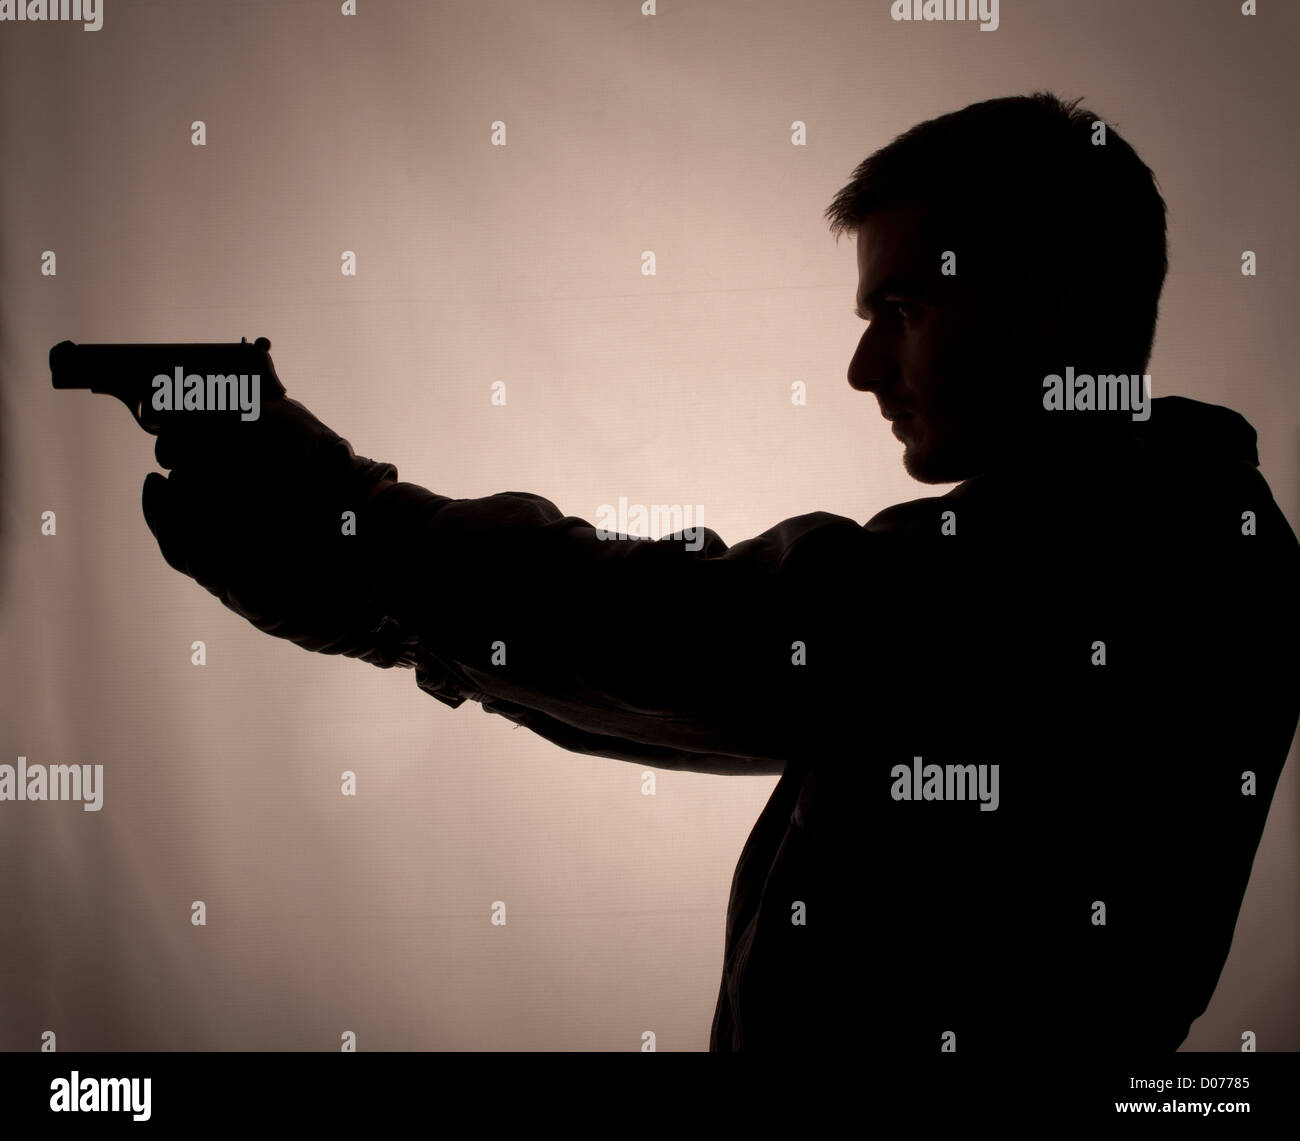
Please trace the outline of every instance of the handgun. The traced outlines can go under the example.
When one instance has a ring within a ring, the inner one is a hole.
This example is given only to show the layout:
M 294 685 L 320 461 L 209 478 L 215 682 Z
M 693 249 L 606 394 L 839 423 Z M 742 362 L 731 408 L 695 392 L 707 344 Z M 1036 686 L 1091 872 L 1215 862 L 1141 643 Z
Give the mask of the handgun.
M 247 420 L 258 418 L 262 399 L 284 398 L 285 390 L 276 373 L 269 352 L 272 343 L 263 336 L 250 344 L 245 337 L 238 343 L 128 343 L 78 344 L 67 339 L 53 346 L 48 355 L 54 389 L 84 389 L 117 397 L 127 406 L 136 422 L 147 432 L 156 435 L 170 422 L 199 415 L 217 415 Z

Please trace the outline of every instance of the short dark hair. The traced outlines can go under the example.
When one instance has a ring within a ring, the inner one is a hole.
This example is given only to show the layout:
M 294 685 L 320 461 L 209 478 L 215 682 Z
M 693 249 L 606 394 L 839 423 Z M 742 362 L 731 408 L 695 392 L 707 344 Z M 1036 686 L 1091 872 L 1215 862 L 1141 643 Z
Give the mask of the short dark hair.
M 1020 291 L 1047 289 L 1066 302 L 1081 343 L 1101 355 L 1095 363 L 1131 373 L 1137 359 L 1144 370 L 1151 355 L 1160 296 L 1167 270 L 1166 207 L 1153 172 L 1109 123 L 1105 123 L 1104 146 L 1093 143 L 1099 115 L 1047 92 L 982 101 L 914 126 L 861 162 L 825 212 L 833 234 L 855 233 L 868 214 L 896 206 L 919 205 L 931 213 L 950 240 L 959 245 L 958 273 L 971 273 L 976 282 L 1005 286 L 1020 281 Z

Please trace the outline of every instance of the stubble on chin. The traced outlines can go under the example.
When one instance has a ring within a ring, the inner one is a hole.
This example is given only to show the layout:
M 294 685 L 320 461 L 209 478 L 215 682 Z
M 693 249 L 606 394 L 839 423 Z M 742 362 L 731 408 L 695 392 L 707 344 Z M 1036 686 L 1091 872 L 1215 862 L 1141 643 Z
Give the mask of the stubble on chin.
M 941 472 L 933 466 L 928 457 L 921 457 L 910 446 L 904 450 L 903 465 L 908 474 L 916 481 L 927 484 L 936 484 L 950 481 Z
M 968 459 L 954 453 L 933 449 L 922 451 L 911 445 L 905 445 L 903 460 L 904 468 L 911 477 L 921 483 L 930 484 L 958 483 L 970 477 L 972 466 Z

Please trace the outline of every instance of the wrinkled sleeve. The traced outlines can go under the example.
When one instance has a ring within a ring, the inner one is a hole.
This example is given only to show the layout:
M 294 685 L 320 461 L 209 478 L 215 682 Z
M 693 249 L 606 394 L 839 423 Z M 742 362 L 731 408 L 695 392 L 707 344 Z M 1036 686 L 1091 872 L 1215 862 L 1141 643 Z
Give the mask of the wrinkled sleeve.
M 375 578 L 370 587 L 392 650 L 383 664 L 414 666 L 418 686 L 454 709 L 469 699 L 571 751 L 632 761 L 655 767 L 724 774 L 777 773 L 805 748 L 800 725 L 812 675 L 806 669 L 814 633 L 819 571 L 849 560 L 865 533 L 854 520 L 823 512 L 794 517 L 730 548 L 708 528 L 655 540 L 614 536 L 530 493 L 506 492 L 478 499 L 454 499 L 399 481 L 375 497 L 365 513 Z

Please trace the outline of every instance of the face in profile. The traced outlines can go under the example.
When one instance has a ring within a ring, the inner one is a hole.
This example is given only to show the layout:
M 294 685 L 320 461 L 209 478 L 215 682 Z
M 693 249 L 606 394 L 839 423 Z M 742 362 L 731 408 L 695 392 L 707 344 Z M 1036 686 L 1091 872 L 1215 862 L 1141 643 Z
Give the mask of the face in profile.
M 904 446 L 903 465 L 914 479 L 927 483 L 957 482 L 977 475 L 1007 460 L 1024 430 L 1027 397 L 1034 397 L 1027 360 L 1042 330 L 1033 326 L 1031 298 L 984 295 L 963 280 L 960 251 L 955 251 L 957 274 L 943 274 L 945 249 L 921 206 L 906 206 L 869 214 L 858 230 L 858 270 L 857 315 L 869 322 L 848 368 L 851 387 L 876 394 L 881 411 Z

